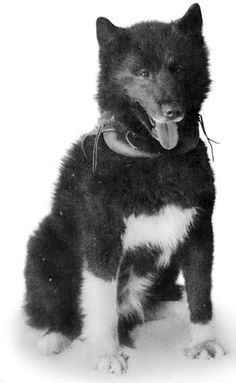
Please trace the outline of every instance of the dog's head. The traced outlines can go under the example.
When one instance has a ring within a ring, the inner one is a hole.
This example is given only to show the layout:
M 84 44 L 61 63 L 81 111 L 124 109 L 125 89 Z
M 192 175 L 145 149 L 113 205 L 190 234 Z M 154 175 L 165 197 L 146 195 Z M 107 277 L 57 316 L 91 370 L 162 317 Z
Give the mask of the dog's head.
M 137 23 L 129 28 L 118 28 L 105 18 L 97 18 L 97 36 L 100 48 L 100 72 L 98 94 L 98 99 L 101 110 L 108 110 L 116 115 L 129 114 L 129 119 L 136 118 L 149 130 L 154 138 L 157 138 L 165 149 L 172 149 L 177 145 L 179 136 L 178 127 L 191 115 L 197 116 L 202 103 L 206 96 L 210 83 L 208 69 L 207 51 L 202 34 L 202 18 L 199 4 L 193 4 L 183 17 L 170 23 L 150 22 Z

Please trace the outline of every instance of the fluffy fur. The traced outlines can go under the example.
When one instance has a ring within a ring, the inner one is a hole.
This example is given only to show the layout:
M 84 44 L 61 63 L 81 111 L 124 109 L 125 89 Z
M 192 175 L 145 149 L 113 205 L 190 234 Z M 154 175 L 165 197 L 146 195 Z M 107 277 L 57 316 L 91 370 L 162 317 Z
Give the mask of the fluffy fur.
M 135 248 L 141 246 L 146 246 L 159 247 L 164 252 L 172 253 L 180 242 L 182 242 L 187 234 L 189 227 L 193 221 L 196 214 L 196 209 L 183 209 L 176 207 L 178 206 L 167 205 L 156 214 L 151 216 L 142 214 L 137 217 L 133 214 L 125 220 L 125 234 L 122 236 L 123 248 L 126 252 L 129 249 Z
M 182 18 L 171 23 L 143 22 L 128 28 L 118 28 L 105 18 L 97 19 L 97 35 L 100 48 L 100 70 L 97 99 L 102 113 L 109 112 L 113 117 L 111 123 L 121 142 L 129 131 L 132 143 L 142 151 L 159 155 L 142 158 L 127 157 L 109 150 L 101 134 L 97 148 L 97 169 L 93 173 L 93 158 L 94 136 L 89 136 L 83 140 L 83 151 L 80 141 L 74 144 L 63 162 L 53 200 L 52 210 L 29 240 L 27 262 L 25 270 L 26 284 L 26 296 L 25 309 L 28 315 L 30 326 L 39 329 L 46 329 L 48 338 L 52 339 L 57 352 L 60 344 L 74 339 L 84 333 L 90 336 L 90 342 L 96 350 L 99 368 L 118 373 L 126 370 L 126 359 L 119 351 L 119 344 L 124 341 L 133 325 L 143 320 L 148 309 L 162 300 L 181 298 L 181 289 L 175 284 L 180 269 L 185 279 L 191 323 L 198 332 L 196 339 L 201 341 L 201 345 L 193 345 L 188 354 L 193 357 L 197 355 L 217 356 L 224 351 L 208 332 L 212 318 L 211 287 L 211 274 L 213 255 L 213 233 L 211 220 L 215 197 L 214 179 L 204 143 L 199 139 L 198 124 L 198 112 L 210 86 L 207 51 L 202 34 L 202 20 L 200 8 L 195 3 Z M 152 115 L 169 122 L 169 111 L 178 123 L 178 145 L 171 150 L 166 150 L 152 135 Z M 44 347 L 52 352 L 53 344 Z

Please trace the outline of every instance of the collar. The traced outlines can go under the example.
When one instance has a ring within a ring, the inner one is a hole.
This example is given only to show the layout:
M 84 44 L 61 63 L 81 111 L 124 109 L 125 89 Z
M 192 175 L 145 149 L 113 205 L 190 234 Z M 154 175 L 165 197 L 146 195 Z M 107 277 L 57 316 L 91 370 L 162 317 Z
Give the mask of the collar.
M 117 131 L 114 129 L 106 129 L 102 132 L 104 140 L 107 146 L 114 152 L 120 155 L 127 156 L 125 157 L 142 158 L 153 158 L 161 155 L 159 154 L 154 154 L 144 151 L 140 150 L 137 146 L 133 145 L 131 141 L 130 142 L 130 137 L 133 133 L 131 131 L 127 131 L 125 135 L 125 140 L 122 140 L 118 138 Z
M 95 135 L 94 141 L 93 152 L 93 173 L 95 173 L 97 165 L 97 152 L 99 139 L 102 133 L 105 142 L 109 149 L 118 154 L 126 157 L 137 158 L 157 158 L 161 156 L 161 153 L 151 153 L 140 149 L 133 144 L 130 140 L 130 136 L 133 134 L 130 130 L 125 133 L 125 137 L 123 140 L 118 137 L 117 131 L 114 127 L 115 124 L 119 124 L 123 127 L 123 124 L 115 119 L 108 111 L 107 114 L 103 113 L 101 117 L 98 121 L 97 127 L 89 133 L 85 134 L 82 138 L 81 142 L 81 146 L 85 157 L 87 157 L 84 147 L 84 142 L 87 136 Z M 218 143 L 207 136 L 204 125 L 202 116 L 199 113 L 198 118 L 198 122 L 199 122 L 211 148 L 213 161 L 214 161 L 213 150 L 211 142 Z
M 87 137 L 93 135 L 95 136 L 94 140 L 93 151 L 93 173 L 95 173 L 97 165 L 97 151 L 99 139 L 102 133 L 105 142 L 109 149 L 118 154 L 126 157 L 137 158 L 155 158 L 160 157 L 161 153 L 152 153 L 142 150 L 137 147 L 130 141 L 131 131 L 127 131 L 125 135 L 125 139 L 123 140 L 118 137 L 117 131 L 114 127 L 114 123 L 122 124 L 118 121 L 116 121 L 112 115 L 112 118 L 104 120 L 104 117 L 100 118 L 98 122 L 97 127 L 89 133 L 85 134 L 82 138 L 81 142 L 81 146 L 85 157 L 87 157 L 84 147 L 84 142 Z

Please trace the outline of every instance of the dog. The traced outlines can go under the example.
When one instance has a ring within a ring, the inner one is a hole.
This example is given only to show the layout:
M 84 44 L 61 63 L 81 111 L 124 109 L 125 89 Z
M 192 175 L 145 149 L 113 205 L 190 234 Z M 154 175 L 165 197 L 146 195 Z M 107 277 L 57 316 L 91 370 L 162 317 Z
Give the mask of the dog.
M 166 23 L 154 21 L 138 23 L 128 28 L 117 27 L 104 17 L 97 18 L 97 37 L 99 45 L 100 69 L 97 98 L 101 116 L 96 130 L 83 137 L 71 148 L 63 162 L 54 195 L 51 212 L 41 223 L 29 240 L 25 273 L 26 284 L 25 309 L 29 326 L 42 331 L 37 347 L 46 354 L 62 352 L 76 338 L 86 338 L 91 348 L 91 356 L 98 369 L 117 374 L 127 371 L 127 358 L 120 350 L 120 346 L 131 342 L 129 335 L 134 326 L 147 320 L 151 311 L 162 301 L 181 299 L 182 289 L 177 283 L 179 272 L 183 273 L 190 315 L 191 339 L 186 353 L 189 358 L 216 358 L 224 355 L 225 351 L 215 338 L 211 301 L 213 246 L 212 216 L 215 198 L 214 178 L 205 144 L 199 137 L 199 112 L 210 86 L 208 63 L 208 53 L 202 33 L 202 16 L 199 4 L 193 4 L 182 18 Z

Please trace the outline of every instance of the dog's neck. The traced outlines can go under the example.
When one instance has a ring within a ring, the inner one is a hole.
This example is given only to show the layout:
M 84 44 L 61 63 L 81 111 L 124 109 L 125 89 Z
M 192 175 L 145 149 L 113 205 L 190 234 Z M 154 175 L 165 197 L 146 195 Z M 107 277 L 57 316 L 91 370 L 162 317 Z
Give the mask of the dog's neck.
M 95 135 L 93 150 L 93 172 L 96 172 L 97 160 L 97 153 L 99 137 L 102 134 L 107 147 L 114 152 L 123 156 L 137 158 L 137 157 L 153 159 L 162 156 L 185 154 L 195 149 L 199 140 L 199 122 L 211 148 L 213 162 L 214 160 L 212 142 L 217 143 L 217 142 L 209 138 L 206 132 L 203 121 L 202 116 L 197 113 L 197 120 L 195 114 L 192 114 L 190 118 L 179 123 L 180 137 L 177 147 L 171 150 L 160 149 L 161 146 L 156 139 L 150 139 L 150 133 L 147 142 L 145 149 L 145 137 L 134 132 L 131 128 L 120 121 L 110 112 L 103 112 L 97 124 L 97 128 L 83 137 L 81 141 L 82 149 L 86 158 L 87 156 L 84 147 L 84 142 L 87 136 L 91 135 Z
M 150 138 L 150 133 L 145 123 L 142 124 L 139 119 L 132 118 L 132 116 L 123 116 L 112 114 L 112 112 L 106 111 L 101 113 L 101 116 L 98 122 L 98 131 L 101 127 L 101 132 L 108 147 L 115 152 L 130 157 L 140 157 L 151 158 L 158 157 L 161 155 L 183 154 L 192 150 L 196 147 L 199 138 L 198 121 L 198 115 L 191 115 L 191 118 L 186 118 L 184 122 L 179 123 L 180 141 L 175 149 L 168 151 L 162 148 L 159 142 L 154 139 Z

